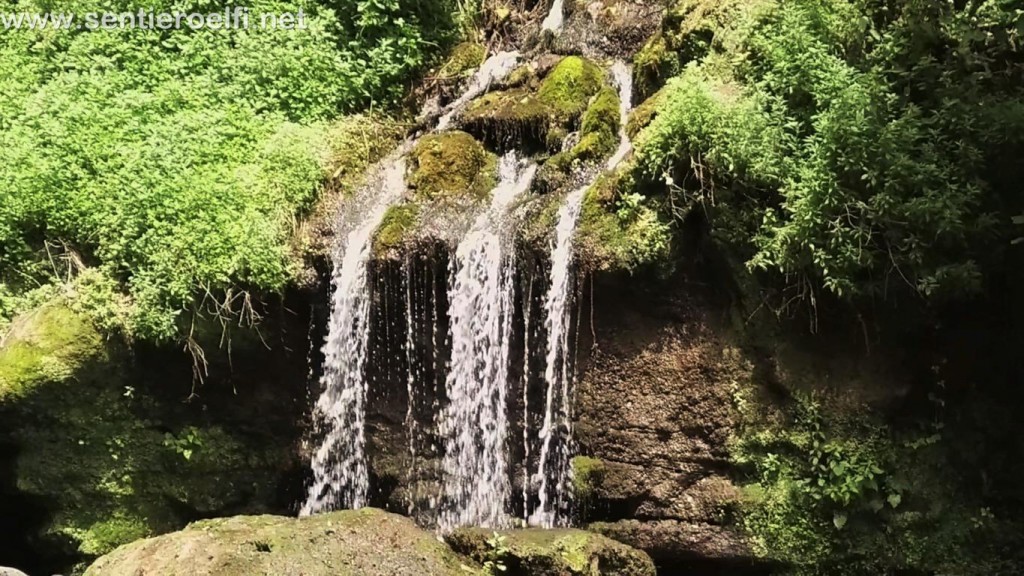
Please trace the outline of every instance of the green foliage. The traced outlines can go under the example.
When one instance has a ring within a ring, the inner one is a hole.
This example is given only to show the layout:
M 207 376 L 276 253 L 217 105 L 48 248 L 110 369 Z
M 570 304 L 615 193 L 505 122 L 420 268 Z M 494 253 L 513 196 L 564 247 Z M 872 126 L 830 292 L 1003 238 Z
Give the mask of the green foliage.
M 648 265 L 664 265 L 667 261 L 671 246 L 672 225 L 656 202 L 631 191 L 631 182 L 621 172 L 602 176 L 587 192 L 582 205 L 576 243 L 583 265 L 593 270 L 626 270 L 631 272 Z
M 123 360 L 124 350 L 116 340 L 107 340 L 85 315 L 57 300 L 15 319 L 0 349 L 0 417 L 10 432 L 4 439 L 19 447 L 12 477 L 20 494 L 46 503 L 48 523 L 27 536 L 48 554 L 67 554 L 78 558 L 96 556 L 135 539 L 179 528 L 196 517 L 236 510 L 244 501 L 257 508 L 274 501 L 279 473 L 290 457 L 286 449 L 275 448 L 273 439 L 254 440 L 203 421 L 189 421 L 178 402 L 159 405 L 148 382 L 132 380 Z
M 756 413 L 765 407 L 742 391 L 735 395 L 745 422 L 731 449 L 733 461 L 748 473 L 738 524 L 752 537 L 756 553 L 786 566 L 784 573 L 871 575 L 907 570 L 931 573 L 984 574 L 1016 572 L 1010 559 L 1002 559 L 1001 542 L 1013 542 L 1014 531 L 966 494 L 959 480 L 960 474 L 947 458 L 947 445 L 934 433 L 914 431 L 901 432 L 880 424 L 865 408 L 826 407 L 814 399 L 797 394 L 781 420 Z M 1003 537 L 1000 528 L 1010 528 Z
M 491 576 L 496 576 L 499 574 L 507 571 L 506 561 L 510 551 L 506 541 L 506 537 L 494 531 L 491 537 L 486 540 L 487 550 L 486 554 L 487 558 L 483 563 L 484 573 Z
M 908 0 L 884 5 L 858 0 L 835 1 L 799 0 L 794 2 L 750 3 L 745 16 L 718 31 L 708 55 L 688 67 L 668 85 L 659 114 L 638 138 L 638 159 L 652 182 L 671 176 L 669 185 L 691 205 L 707 209 L 716 234 L 755 270 L 771 273 L 790 285 L 799 284 L 805 296 L 821 288 L 840 298 L 887 296 L 904 292 L 936 298 L 974 293 L 981 287 L 986 263 L 996 261 L 1007 245 L 1004 221 L 992 212 L 1019 204 L 1012 182 L 1018 171 L 1008 159 L 1020 151 L 1022 84 L 1009 80 L 1023 72 L 1017 53 L 1020 10 L 1004 2 L 982 1 L 967 6 Z
M 296 218 L 310 207 L 324 178 L 331 175 L 332 118 L 375 102 L 394 103 L 404 91 L 404 81 L 427 61 L 427 47 L 449 41 L 454 7 L 442 1 L 422 3 L 397 0 L 340 0 L 324 3 L 284 0 L 259 0 L 248 5 L 251 14 L 305 11 L 306 30 L 60 30 L 7 32 L 0 40 L 0 189 L 0 307 L 14 308 L 13 300 L 41 285 L 57 281 L 46 248 L 57 245 L 99 271 L 107 282 L 93 282 L 107 297 L 113 294 L 109 281 L 131 299 L 124 329 L 137 337 L 159 339 L 177 336 L 180 310 L 190 306 L 197 294 L 218 293 L 235 286 L 269 292 L 281 290 L 296 271 L 287 245 Z M 83 14 L 98 7 L 86 0 L 45 4 L 24 0 L 15 7 L 20 11 L 70 10 Z M 120 0 L 102 10 L 138 9 Z M 204 3 L 204 12 L 223 10 L 223 3 Z

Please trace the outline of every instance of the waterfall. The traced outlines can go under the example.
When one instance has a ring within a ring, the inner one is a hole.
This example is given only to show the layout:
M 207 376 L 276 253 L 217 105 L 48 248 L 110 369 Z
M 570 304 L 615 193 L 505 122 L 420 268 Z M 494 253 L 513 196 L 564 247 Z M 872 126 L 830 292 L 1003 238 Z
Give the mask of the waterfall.
M 563 0 L 554 0 L 548 14 L 542 22 L 542 31 L 547 31 L 557 35 L 562 28 L 564 16 L 563 15 Z
M 546 386 L 544 421 L 539 434 L 541 447 L 537 472 L 532 481 L 538 488 L 539 503 L 535 511 L 529 515 L 529 524 L 547 528 L 569 524 L 570 505 L 572 417 L 572 393 L 573 371 L 571 348 L 572 292 L 575 287 L 572 268 L 573 238 L 584 197 L 590 184 L 571 193 L 559 211 L 556 229 L 556 240 L 550 256 L 551 267 L 548 292 L 544 301 L 548 341 L 544 379 Z M 618 60 L 611 68 L 611 74 L 620 94 L 620 145 L 604 167 L 613 171 L 631 151 L 632 145 L 625 128 L 632 106 L 632 75 L 629 66 Z
M 324 370 L 321 380 L 322 392 L 316 404 L 314 415 L 324 434 L 322 442 L 313 454 L 312 463 L 314 479 L 300 513 L 304 516 L 343 507 L 358 508 L 365 506 L 369 481 L 365 453 L 364 409 L 366 397 L 365 369 L 368 353 L 371 293 L 367 270 L 371 254 L 372 237 L 388 208 L 404 191 L 405 160 L 400 151 L 386 161 L 365 193 L 375 194 L 364 216 L 358 220 L 332 255 L 333 267 L 332 283 L 333 293 L 327 340 L 323 346 Z
M 620 107 L 620 128 L 619 133 L 620 143 L 616 151 L 609 159 L 606 166 L 608 170 L 614 170 L 632 149 L 632 143 L 626 131 L 626 126 L 632 106 L 632 94 L 633 84 L 631 67 L 622 61 L 616 61 L 611 68 L 611 72 L 614 82 L 619 89 Z
M 514 262 L 504 216 L 510 203 L 528 189 L 536 170 L 536 165 L 522 166 L 513 151 L 500 160 L 500 182 L 493 191 L 490 208 L 479 217 L 459 243 L 451 263 L 449 292 L 451 357 L 446 383 L 448 403 L 442 414 L 440 431 L 444 441 L 442 505 L 438 526 L 443 533 L 465 524 L 497 528 L 509 524 L 505 509 L 510 490 L 507 438 L 508 424 L 506 411 L 513 300 Z
M 450 127 L 454 118 L 465 106 L 468 102 L 487 91 L 491 84 L 504 78 L 513 70 L 518 63 L 520 54 L 514 51 L 509 52 L 503 51 L 493 55 L 486 60 L 475 73 L 468 86 L 461 96 L 449 105 L 446 112 L 441 116 L 435 129 L 438 132 L 446 130 Z
M 532 481 L 539 486 L 539 504 L 534 513 L 530 515 L 529 523 L 536 526 L 551 527 L 566 524 L 568 510 L 569 448 L 571 416 L 570 410 L 570 388 L 572 376 L 570 341 L 572 274 L 573 237 L 585 194 L 589 185 L 573 191 L 559 210 L 556 231 L 556 241 L 551 253 L 550 262 L 549 289 L 544 301 L 548 341 L 544 379 L 547 387 L 543 425 L 539 433 L 541 447 L 537 474 Z

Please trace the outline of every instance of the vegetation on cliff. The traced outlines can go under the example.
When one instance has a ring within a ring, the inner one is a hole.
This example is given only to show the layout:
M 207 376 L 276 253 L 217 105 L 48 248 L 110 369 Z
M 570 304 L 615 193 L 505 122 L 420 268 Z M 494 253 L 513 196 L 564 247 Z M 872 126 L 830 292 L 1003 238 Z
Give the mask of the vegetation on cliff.
M 148 340 L 180 336 L 179 313 L 205 294 L 223 299 L 224 291 L 239 287 L 270 293 L 282 290 L 298 268 L 288 246 L 296 218 L 311 206 L 323 181 L 337 173 L 337 159 L 363 147 L 364 131 L 337 118 L 373 103 L 391 104 L 404 94 L 409 79 L 431 58 L 431 49 L 448 44 L 456 35 L 455 3 L 348 0 L 330 3 L 260 0 L 247 5 L 254 18 L 263 13 L 304 13 L 304 30 L 185 29 L 156 32 L 136 27 L 113 30 L 19 30 L 6 32 L 0 40 L 0 184 L 0 316 L 9 319 L 28 292 L 90 266 L 100 270 L 115 293 L 128 295 L 125 331 Z M 16 4 L 21 12 L 69 11 L 84 14 L 95 8 L 88 2 L 25 2 Z M 121 0 L 103 8 L 117 13 L 138 8 Z M 204 12 L 222 11 L 225 3 L 204 4 Z

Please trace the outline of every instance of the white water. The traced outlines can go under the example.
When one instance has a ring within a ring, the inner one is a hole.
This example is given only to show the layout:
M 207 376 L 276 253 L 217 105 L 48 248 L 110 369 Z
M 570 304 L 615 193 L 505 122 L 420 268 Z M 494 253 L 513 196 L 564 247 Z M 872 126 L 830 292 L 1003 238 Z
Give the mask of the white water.
M 504 78 L 517 66 L 521 54 L 515 51 L 504 51 L 495 54 L 488 58 L 475 73 L 464 93 L 456 100 L 447 106 L 447 110 L 440 118 L 436 127 L 436 131 L 443 131 L 449 128 L 455 116 L 473 99 L 487 91 L 491 84 Z
M 531 482 L 539 486 L 539 503 L 536 510 L 529 516 L 529 524 L 548 528 L 567 525 L 569 521 L 571 471 L 572 397 L 573 371 L 571 349 L 571 309 L 574 280 L 572 272 L 573 242 L 576 226 L 588 184 L 570 194 L 559 211 L 555 245 L 550 256 L 551 267 L 549 290 L 544 301 L 548 339 L 545 374 L 545 382 L 547 386 L 544 423 L 539 433 L 541 445 L 538 469 Z M 620 102 L 620 144 L 606 164 L 606 169 L 614 170 L 633 148 L 625 128 L 632 105 L 632 76 L 630 68 L 624 62 L 616 61 L 611 68 L 613 79 L 619 90 Z
M 620 143 L 616 151 L 607 162 L 607 169 L 614 170 L 633 148 L 626 130 L 626 126 L 632 106 L 632 70 L 627 64 L 621 61 L 616 61 L 611 68 L 612 79 L 619 89 L 620 107 L 620 127 L 619 131 Z
M 574 235 L 584 196 L 589 185 L 573 191 L 559 210 L 556 231 L 556 241 L 550 256 L 551 265 L 549 289 L 544 302 L 548 340 L 545 374 L 547 388 L 544 421 L 539 434 L 541 445 L 538 470 L 532 481 L 539 486 L 539 504 L 528 520 L 531 525 L 549 528 L 566 524 L 568 520 L 569 493 L 567 489 L 571 476 L 569 464 L 569 440 L 571 436 L 570 396 L 572 375 L 572 358 L 570 352 L 571 301 L 573 284 L 572 263 Z
M 444 441 L 442 508 L 439 520 L 439 531 L 446 533 L 459 526 L 469 525 L 498 528 L 509 525 L 506 506 L 510 491 L 507 443 L 508 424 L 506 410 L 513 308 L 514 260 L 505 217 L 509 204 L 528 189 L 536 170 L 535 164 L 522 168 L 514 152 L 505 155 L 500 162 L 500 184 L 493 190 L 490 208 L 479 217 L 459 244 L 451 262 L 451 279 L 448 292 L 450 322 L 451 360 L 446 382 L 448 402 L 441 419 L 440 431 Z
M 371 293 L 367 272 L 373 235 L 388 208 L 404 191 L 405 160 L 400 151 L 384 162 L 376 180 L 376 186 L 368 187 L 368 192 L 375 194 L 367 212 L 344 237 L 344 241 L 333 254 L 332 301 L 328 335 L 324 347 L 324 371 L 321 379 L 322 393 L 317 402 L 314 415 L 325 434 L 322 442 L 313 455 L 312 464 L 314 479 L 300 512 L 302 516 L 333 510 L 341 507 L 358 508 L 365 506 L 369 482 L 365 453 L 364 409 L 366 397 L 365 367 L 368 353 Z
M 563 0 L 554 0 L 548 14 L 542 22 L 542 31 L 548 31 L 555 34 L 559 33 L 562 27 L 564 18 L 563 13 Z

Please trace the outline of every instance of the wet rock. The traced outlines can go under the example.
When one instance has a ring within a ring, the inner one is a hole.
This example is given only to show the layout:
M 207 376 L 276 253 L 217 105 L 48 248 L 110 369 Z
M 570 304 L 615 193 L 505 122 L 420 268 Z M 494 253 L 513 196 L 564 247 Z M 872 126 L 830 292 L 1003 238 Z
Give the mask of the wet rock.
M 491 531 L 475 528 L 458 529 L 446 539 L 454 550 L 468 556 L 481 563 L 489 561 L 498 562 L 505 566 L 507 576 L 655 576 L 655 565 L 646 554 L 623 544 L 594 533 L 579 530 L 565 529 L 552 530 L 534 529 L 503 531 L 498 533 L 500 539 L 496 542 Z
M 409 519 L 367 507 L 357 511 L 341 511 L 299 519 L 276 516 L 243 516 L 197 522 L 181 531 L 125 545 L 98 560 L 86 570 L 85 576 L 137 576 L 141 574 L 168 576 L 249 576 L 255 574 L 302 574 L 306 576 L 392 576 L 398 574 L 418 574 L 442 576 L 465 576 L 464 565 L 473 570 L 473 562 L 459 557 L 430 533 L 420 529 Z
M 649 521 L 633 520 L 623 520 L 615 522 L 590 524 L 588 529 L 647 552 L 655 561 L 677 563 L 689 560 L 704 562 L 713 560 L 721 563 L 755 565 L 751 552 L 743 539 L 734 532 L 721 526 L 668 520 Z

